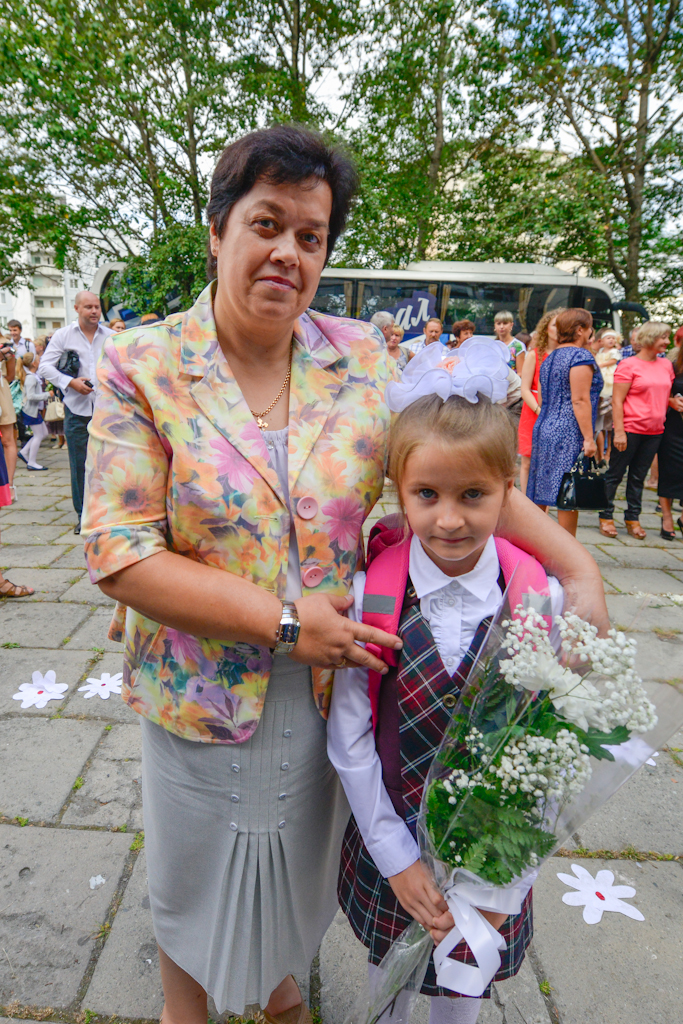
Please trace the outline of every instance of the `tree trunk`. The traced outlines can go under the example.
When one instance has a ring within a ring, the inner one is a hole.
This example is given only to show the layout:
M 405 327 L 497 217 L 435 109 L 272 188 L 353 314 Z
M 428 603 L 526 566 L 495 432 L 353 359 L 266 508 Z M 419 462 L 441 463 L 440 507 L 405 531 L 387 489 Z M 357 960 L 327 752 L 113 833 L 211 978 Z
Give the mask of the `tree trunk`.
M 446 54 L 448 45 L 449 23 L 445 20 L 440 27 L 439 46 L 437 52 L 437 72 L 433 88 L 434 96 L 434 121 L 435 131 L 427 174 L 427 206 L 418 219 L 417 259 L 426 259 L 427 249 L 432 237 L 432 214 L 434 202 L 438 189 L 444 143 L 444 111 L 443 98 L 446 72 L 445 67 Z

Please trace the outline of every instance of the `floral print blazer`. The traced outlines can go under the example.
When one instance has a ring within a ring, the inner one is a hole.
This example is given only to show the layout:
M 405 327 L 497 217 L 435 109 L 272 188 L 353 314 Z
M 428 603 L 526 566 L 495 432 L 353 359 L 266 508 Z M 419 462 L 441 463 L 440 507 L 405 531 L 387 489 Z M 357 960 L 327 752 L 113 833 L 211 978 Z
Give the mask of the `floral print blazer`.
M 187 313 L 170 316 L 165 322 L 108 337 L 98 371 L 98 394 L 90 430 L 83 529 L 87 566 L 93 583 L 164 549 L 243 577 L 284 598 L 287 577 L 290 517 L 268 450 L 217 341 L 210 284 Z M 381 333 L 367 323 L 308 312 L 295 324 L 289 412 L 289 487 L 305 596 L 319 590 L 345 595 L 362 558 L 362 524 L 382 491 L 389 418 L 382 396 L 389 372 Z M 125 640 L 123 697 L 134 710 L 183 738 L 210 743 L 238 743 L 247 740 L 258 726 L 273 660 L 270 648 L 196 637 L 162 625 L 119 604 L 109 636 Z M 313 669 L 314 698 L 322 715 L 328 711 L 333 672 Z

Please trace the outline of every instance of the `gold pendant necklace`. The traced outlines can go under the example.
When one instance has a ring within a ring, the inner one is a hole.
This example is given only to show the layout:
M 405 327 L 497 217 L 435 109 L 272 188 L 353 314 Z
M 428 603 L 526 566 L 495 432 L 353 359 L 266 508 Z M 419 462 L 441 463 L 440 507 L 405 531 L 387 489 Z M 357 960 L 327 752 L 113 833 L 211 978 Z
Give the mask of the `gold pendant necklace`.
M 263 417 L 270 413 L 278 402 L 284 393 L 290 380 L 292 363 L 293 349 L 293 340 L 290 349 L 290 354 L 289 367 L 284 381 L 281 388 L 273 402 L 261 413 L 257 413 L 250 409 L 251 414 L 255 417 L 259 429 L 263 431 L 268 429 L 268 424 Z

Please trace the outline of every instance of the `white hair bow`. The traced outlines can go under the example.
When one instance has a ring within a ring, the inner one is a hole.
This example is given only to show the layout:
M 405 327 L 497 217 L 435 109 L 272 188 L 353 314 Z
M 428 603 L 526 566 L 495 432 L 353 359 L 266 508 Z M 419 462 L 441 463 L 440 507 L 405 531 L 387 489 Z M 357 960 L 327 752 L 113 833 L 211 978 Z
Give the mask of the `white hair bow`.
M 494 338 L 483 336 L 474 336 L 464 342 L 457 350 L 447 352 L 439 342 L 428 345 L 408 363 L 403 373 L 401 381 L 388 383 L 385 390 L 385 399 L 392 412 L 399 412 L 424 396 L 437 395 L 445 402 L 451 396 L 459 396 L 474 404 L 478 403 L 478 395 L 483 395 L 493 403 L 504 402 L 507 396 L 509 368 L 509 351 L 506 345 Z

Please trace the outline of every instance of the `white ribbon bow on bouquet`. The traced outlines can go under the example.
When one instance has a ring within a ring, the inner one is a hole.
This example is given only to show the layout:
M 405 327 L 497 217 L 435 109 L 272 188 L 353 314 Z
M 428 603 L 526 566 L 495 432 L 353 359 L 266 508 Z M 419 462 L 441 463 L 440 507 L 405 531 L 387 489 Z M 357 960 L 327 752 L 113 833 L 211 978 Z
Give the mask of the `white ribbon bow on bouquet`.
M 519 914 L 524 900 L 537 871 L 520 880 L 519 884 L 509 888 L 484 887 L 463 882 L 452 884 L 445 890 L 444 897 L 456 925 L 434 949 L 433 955 L 438 985 L 465 996 L 480 997 L 496 974 L 501 964 L 500 950 L 505 949 L 506 944 L 500 933 L 481 915 L 480 910 L 508 914 Z M 463 938 L 466 942 L 476 961 L 477 967 L 448 958 L 451 952 Z

